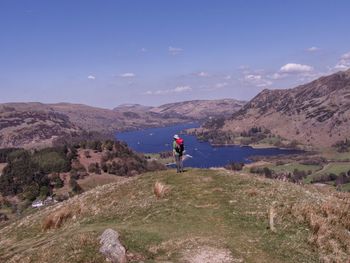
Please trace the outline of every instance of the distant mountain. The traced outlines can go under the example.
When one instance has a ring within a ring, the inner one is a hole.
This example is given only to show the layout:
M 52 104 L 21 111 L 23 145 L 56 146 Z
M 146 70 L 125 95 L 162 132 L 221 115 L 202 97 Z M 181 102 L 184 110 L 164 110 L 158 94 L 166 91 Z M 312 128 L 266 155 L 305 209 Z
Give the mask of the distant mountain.
M 337 141 L 350 137 L 350 70 L 323 77 L 309 83 L 292 89 L 278 90 L 264 90 L 255 97 L 240 110 L 233 114 L 229 120 L 225 121 L 221 131 L 239 132 L 255 127 L 263 127 L 268 129 L 273 133 L 281 136 L 290 140 L 296 140 L 304 144 L 315 146 L 326 147 L 330 146 Z
M 82 104 L 60 103 L 55 104 L 31 103 L 10 103 L 0 104 L 0 147 L 18 147 L 23 146 L 30 147 L 40 145 L 50 145 L 55 139 L 64 137 L 77 136 L 84 131 L 91 131 L 110 134 L 119 131 L 151 127 L 171 125 L 173 124 L 200 120 L 208 118 L 212 116 L 224 115 L 228 112 L 233 112 L 241 107 L 244 103 L 239 101 L 224 99 L 226 100 L 207 101 L 194 101 L 175 103 L 165 105 L 158 107 L 152 107 L 135 104 L 126 104 L 118 106 L 112 110 L 88 106 Z
M 81 128 L 80 128 L 69 120 L 68 116 L 55 112 L 49 110 L 45 105 L 30 103 L 25 106 L 24 104 L 17 104 L 12 106 L 4 105 L 0 105 L 0 147 L 29 147 L 48 146 L 52 145 L 53 141 L 61 137 L 76 136 L 82 132 Z M 40 111 L 36 110 L 40 108 Z
M 147 111 L 154 107 L 150 106 L 146 106 L 139 104 L 122 104 L 113 109 L 113 110 L 118 111 Z
M 247 102 L 233 99 L 221 99 L 219 100 L 197 100 L 166 104 L 150 109 L 151 112 L 170 115 L 185 116 L 192 119 L 197 120 L 204 120 L 210 117 L 229 117 L 232 113 L 242 108 L 242 106 Z

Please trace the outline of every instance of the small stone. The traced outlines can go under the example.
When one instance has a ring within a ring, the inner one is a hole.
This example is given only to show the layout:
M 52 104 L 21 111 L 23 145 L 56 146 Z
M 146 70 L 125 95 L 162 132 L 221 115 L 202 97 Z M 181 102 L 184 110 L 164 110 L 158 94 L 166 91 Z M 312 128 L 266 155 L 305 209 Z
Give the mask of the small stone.
M 119 236 L 118 232 L 112 229 L 106 229 L 102 234 L 100 237 L 100 244 L 103 244 L 102 245 L 99 251 L 105 256 L 107 260 L 113 263 L 126 263 L 126 250 L 119 240 Z

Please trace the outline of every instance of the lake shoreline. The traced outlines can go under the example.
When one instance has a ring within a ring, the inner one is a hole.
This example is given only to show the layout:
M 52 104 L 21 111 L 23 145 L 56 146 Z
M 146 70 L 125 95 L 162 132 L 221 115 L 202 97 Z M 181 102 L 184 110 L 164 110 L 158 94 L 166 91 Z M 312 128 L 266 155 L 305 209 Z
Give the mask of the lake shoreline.
M 127 132 L 120 132 L 116 134 L 116 138 L 127 143 L 132 150 L 149 154 L 172 151 L 172 143 L 174 134 L 180 134 L 184 138 L 186 153 L 190 155 L 193 158 L 188 158 L 185 162 L 185 166 L 198 168 L 223 167 L 228 164 L 234 162 L 250 163 L 253 156 L 273 156 L 282 155 L 299 154 L 301 150 L 289 149 L 282 149 L 275 147 L 262 148 L 258 147 L 253 147 L 249 145 L 239 145 L 235 144 L 231 145 L 213 145 L 208 142 L 198 140 L 197 136 L 183 132 L 188 129 L 194 128 L 199 126 L 199 124 L 195 122 L 164 127 L 153 128 Z

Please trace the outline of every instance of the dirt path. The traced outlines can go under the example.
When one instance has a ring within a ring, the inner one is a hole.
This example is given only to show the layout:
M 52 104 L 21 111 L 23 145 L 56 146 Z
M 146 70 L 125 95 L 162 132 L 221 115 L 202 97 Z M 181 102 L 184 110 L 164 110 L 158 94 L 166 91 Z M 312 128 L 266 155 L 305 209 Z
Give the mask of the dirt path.
M 234 263 L 243 262 L 243 259 L 234 259 L 230 251 L 226 249 L 210 247 L 206 246 L 205 247 L 201 247 L 194 249 L 186 251 L 186 252 L 183 259 L 185 263 Z

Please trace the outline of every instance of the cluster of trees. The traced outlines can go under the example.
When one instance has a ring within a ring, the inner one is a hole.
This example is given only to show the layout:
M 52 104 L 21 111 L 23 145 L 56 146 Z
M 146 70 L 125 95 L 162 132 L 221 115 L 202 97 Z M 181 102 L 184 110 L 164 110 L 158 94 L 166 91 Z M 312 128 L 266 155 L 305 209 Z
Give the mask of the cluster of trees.
M 250 170 L 251 173 L 255 173 L 266 177 L 267 178 L 275 179 L 292 182 L 295 183 L 299 183 L 305 178 L 313 172 L 311 171 L 307 172 L 303 170 L 294 169 L 293 173 L 289 172 L 276 172 L 272 170 L 267 167 L 252 167 Z
M 127 144 L 119 141 L 109 140 L 99 141 L 98 139 L 93 141 L 83 141 L 75 146 L 78 148 L 87 149 L 84 153 L 85 157 L 90 158 L 90 154 L 89 150 L 93 150 L 95 152 L 101 152 L 102 154 L 100 163 L 96 162 L 90 164 L 88 168 L 88 172 L 97 174 L 101 174 L 102 171 L 106 173 L 112 174 L 120 176 L 130 176 L 148 171 L 160 170 L 165 168 L 164 166 L 156 162 L 148 162 L 144 155 L 136 153 L 129 148 L 128 148 Z
M 199 141 L 207 141 L 212 144 L 232 144 L 235 142 L 234 140 L 236 136 L 234 133 L 230 132 L 224 132 L 220 130 L 208 130 L 204 131 L 195 131 L 194 133 Z
M 349 171 L 340 173 L 341 174 L 337 175 L 333 173 L 323 174 L 313 178 L 312 181 L 312 183 L 327 183 L 332 182 L 337 186 L 348 183 L 350 183 L 350 169 Z
M 207 141 L 213 144 L 230 144 L 239 143 L 245 145 L 254 144 L 252 143 L 257 143 L 265 139 L 274 137 L 269 130 L 262 127 L 253 127 L 247 130 L 240 133 L 236 133 L 218 130 L 217 128 L 222 124 L 218 123 L 219 119 L 214 119 L 207 122 L 204 127 L 209 129 L 204 131 L 200 131 L 196 130 L 194 133 L 200 141 Z M 281 147 L 288 147 L 295 148 L 298 144 L 295 142 L 289 144 L 291 145 L 286 145 L 282 144 L 281 140 L 277 140 L 276 143 Z
M 341 153 L 342 152 L 349 152 L 350 150 L 350 140 L 346 139 L 344 140 L 342 140 L 337 142 L 332 146 L 334 147 L 338 150 L 337 151 Z
M 0 191 L 4 196 L 9 195 L 16 195 L 20 194 L 24 199 L 33 200 L 40 196 L 44 197 L 52 193 L 52 189 L 55 187 L 63 187 L 63 182 L 57 175 L 49 176 L 49 174 L 55 173 L 68 172 L 71 168 L 71 160 L 76 157 L 76 152 L 74 148 L 62 147 L 55 147 L 38 150 L 32 152 L 24 149 L 17 149 L 8 151 L 6 158 L 7 166 L 4 168 L 3 173 L 0 178 Z
M 7 162 L 7 158 L 9 154 L 19 149 L 17 148 L 4 148 L 0 149 L 0 163 L 5 163 Z
M 88 175 L 88 172 L 97 174 L 101 174 L 102 171 L 112 174 L 123 176 L 129 176 L 149 171 L 165 169 L 164 166 L 156 162 L 147 161 L 143 155 L 132 152 L 125 143 L 112 140 L 85 140 L 78 143 L 74 143 L 68 146 L 59 146 L 47 148 L 39 150 L 30 150 L 12 148 L 6 149 L 0 149 L 0 162 L 8 163 L 0 177 L 0 193 L 4 196 L 13 195 L 17 195 L 26 200 L 32 201 L 39 197 L 45 197 L 52 194 L 54 188 L 58 188 L 63 187 L 64 183 L 61 179 L 60 173 L 70 173 L 70 179 L 69 184 L 72 190 L 73 194 L 80 193 L 82 190 L 77 181 Z M 85 149 L 84 153 L 86 158 L 90 158 L 90 151 L 101 152 L 101 162 L 92 163 L 86 168 L 78 161 L 77 156 L 78 149 Z
M 268 178 L 272 178 L 273 172 L 274 174 L 273 170 L 272 170 L 267 167 L 251 167 L 250 170 L 251 173 L 253 173 L 257 174 L 262 175 Z
M 217 118 L 212 118 L 207 121 L 203 124 L 203 127 L 207 129 L 219 129 L 223 127 L 225 123 L 225 118 L 223 117 L 219 117 Z
M 239 162 L 232 162 L 228 164 L 225 167 L 226 169 L 236 171 L 241 171 L 243 169 L 244 165 L 245 164 L 241 162 L 237 163 Z

